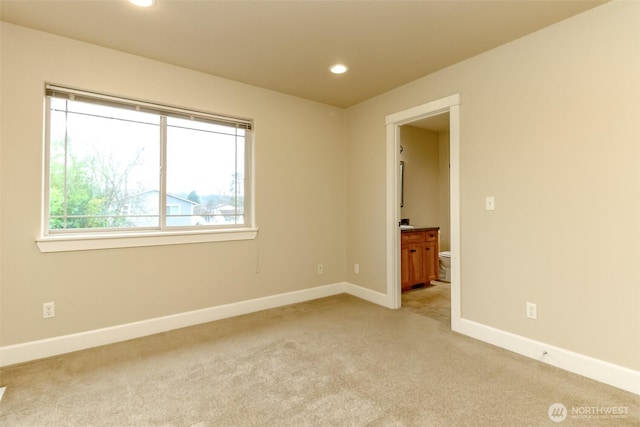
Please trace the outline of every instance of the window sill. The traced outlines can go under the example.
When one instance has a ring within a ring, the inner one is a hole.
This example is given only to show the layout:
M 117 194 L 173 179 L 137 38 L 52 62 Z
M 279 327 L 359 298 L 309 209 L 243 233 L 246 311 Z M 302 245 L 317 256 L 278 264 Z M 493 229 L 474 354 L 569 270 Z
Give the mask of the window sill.
M 155 246 L 201 243 L 228 241 L 249 240 L 255 239 L 257 234 L 257 228 L 243 228 L 241 229 L 217 230 L 201 230 L 190 232 L 156 232 L 107 234 L 101 235 L 94 234 L 56 235 L 44 236 L 35 240 L 39 249 L 42 253 L 55 252 L 78 251 L 136 247 Z

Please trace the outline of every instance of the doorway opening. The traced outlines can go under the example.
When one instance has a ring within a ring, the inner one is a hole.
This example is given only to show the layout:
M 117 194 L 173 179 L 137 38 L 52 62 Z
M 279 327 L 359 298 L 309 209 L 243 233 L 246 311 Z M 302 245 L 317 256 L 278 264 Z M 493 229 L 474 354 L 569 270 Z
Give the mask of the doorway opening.
M 449 171 L 450 120 L 449 111 L 400 126 L 400 163 L 405 172 L 400 174 L 401 183 L 401 239 L 401 308 L 435 320 L 449 328 L 451 313 L 450 282 Z
M 400 154 L 401 144 L 400 139 L 401 127 L 407 125 L 422 127 L 432 125 L 438 120 L 449 115 L 449 216 L 451 264 L 450 275 L 451 301 L 451 329 L 456 330 L 461 318 L 460 283 L 460 248 L 459 181 L 459 137 L 460 119 L 459 114 L 460 98 L 458 94 L 447 97 L 386 116 L 387 138 L 386 156 L 387 166 L 386 180 L 387 184 L 387 231 L 387 305 L 392 308 L 400 308 L 402 301 L 401 291 L 400 230 L 402 192 L 400 174 Z

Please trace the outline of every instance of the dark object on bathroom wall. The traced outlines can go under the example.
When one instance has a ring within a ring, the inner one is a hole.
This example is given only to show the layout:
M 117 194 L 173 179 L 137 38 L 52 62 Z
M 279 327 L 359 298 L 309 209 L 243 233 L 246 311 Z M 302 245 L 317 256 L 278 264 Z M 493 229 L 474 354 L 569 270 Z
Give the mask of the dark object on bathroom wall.
M 404 161 L 400 161 L 400 207 L 404 207 Z
M 402 218 L 400 221 L 400 225 L 410 225 L 410 219 L 408 218 Z

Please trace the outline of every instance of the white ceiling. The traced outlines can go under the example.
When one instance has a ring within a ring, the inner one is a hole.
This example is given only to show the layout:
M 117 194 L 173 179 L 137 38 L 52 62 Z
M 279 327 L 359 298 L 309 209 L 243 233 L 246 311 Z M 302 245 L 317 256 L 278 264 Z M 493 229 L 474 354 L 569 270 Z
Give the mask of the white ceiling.
M 284 1 L 262 0 L 229 1 L 213 0 L 159 0 L 151 9 L 140 9 L 123 0 L 0 0 L 0 20 L 72 38 L 297 96 L 341 107 L 347 107 L 606 2 L 602 0 L 434 0 Z M 336 76 L 328 72 L 329 65 L 341 61 L 351 67 L 347 74 Z

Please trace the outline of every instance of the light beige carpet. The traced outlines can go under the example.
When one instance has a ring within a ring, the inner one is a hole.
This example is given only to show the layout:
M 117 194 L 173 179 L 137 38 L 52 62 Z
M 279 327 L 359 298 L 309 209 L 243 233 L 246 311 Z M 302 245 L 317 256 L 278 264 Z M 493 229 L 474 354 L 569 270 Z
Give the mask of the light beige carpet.
M 556 425 L 547 414 L 552 403 L 563 403 L 570 412 L 572 407 L 627 407 L 627 418 L 582 420 L 568 417 L 561 425 L 599 426 L 603 425 L 630 426 L 640 424 L 639 397 L 450 332 L 439 321 L 404 310 L 389 310 L 346 295 L 342 295 L 225 320 L 3 369 L 0 374 L 0 385 L 8 386 L 0 406 L 0 426 L 533 426 Z

